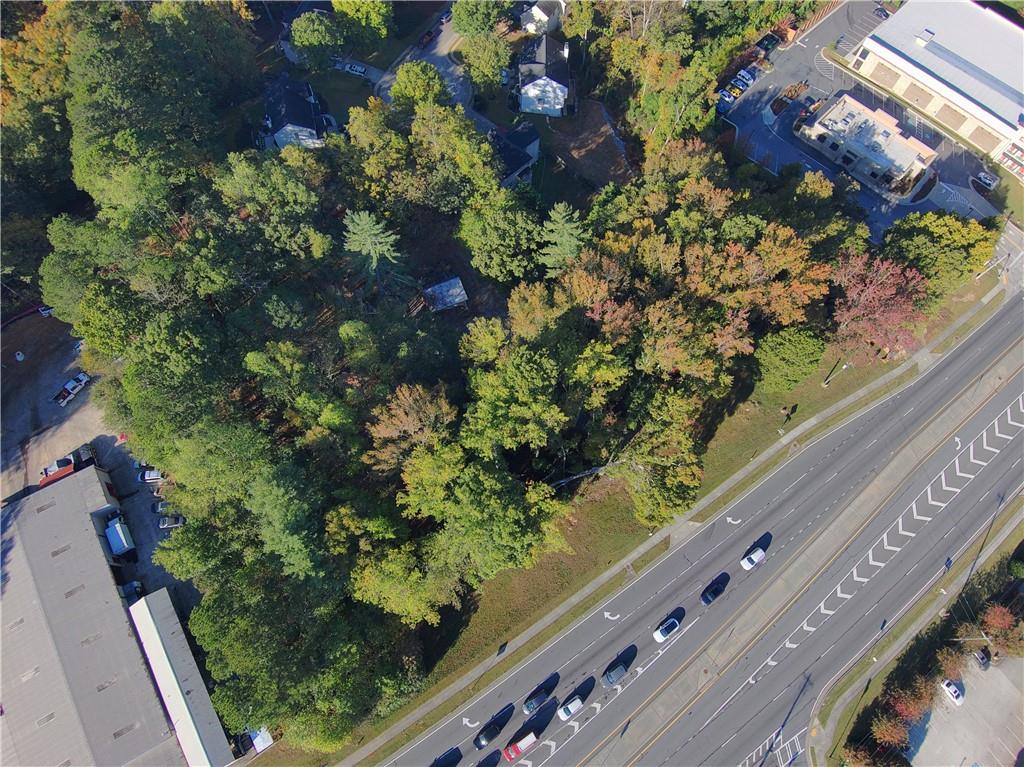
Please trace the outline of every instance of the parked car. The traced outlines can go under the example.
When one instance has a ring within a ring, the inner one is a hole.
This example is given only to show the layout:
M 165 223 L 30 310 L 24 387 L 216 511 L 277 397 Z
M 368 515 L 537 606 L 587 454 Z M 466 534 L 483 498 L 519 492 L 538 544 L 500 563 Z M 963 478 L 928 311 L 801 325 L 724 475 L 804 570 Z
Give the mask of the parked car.
M 878 6 L 872 11 L 875 16 L 883 21 L 889 18 L 891 14 L 884 8 Z
M 985 171 L 982 171 L 977 174 L 976 179 L 979 183 L 981 185 L 990 191 L 995 189 L 999 183 L 998 177 Z
M 169 502 L 165 500 L 159 500 L 151 503 L 151 512 L 162 516 L 167 515 L 171 512 L 171 507 Z
M 582 698 L 578 695 L 577 695 L 564 702 L 562 706 L 558 710 L 558 715 L 561 721 L 567 721 L 577 712 L 582 708 L 583 704 Z
M 781 39 L 772 33 L 768 33 L 757 42 L 756 47 L 760 48 L 766 56 L 781 43 Z
M 352 74 L 360 76 L 364 76 L 367 72 L 367 68 L 360 64 L 349 63 L 345 66 L 346 71 Z
M 494 739 L 501 732 L 501 727 L 494 722 L 490 722 L 483 727 L 477 734 L 473 742 L 475 747 L 479 750 L 484 748 L 491 743 Z
M 57 459 L 51 464 L 40 471 L 40 475 L 44 477 L 50 476 L 74 464 L 74 456 L 70 454 Z
M 705 606 L 709 605 L 725 591 L 726 585 L 720 578 L 716 578 L 701 592 L 701 601 Z
M 549 696 L 548 692 L 543 689 L 536 689 L 525 701 L 522 708 L 524 714 L 528 716 L 532 714 L 546 702 Z
M 183 526 L 185 523 L 185 517 L 178 515 L 171 515 L 169 516 L 162 516 L 159 520 L 159 529 L 163 530 L 166 529 L 171 529 Z
M 946 694 L 956 706 L 961 706 L 963 703 L 963 695 L 955 683 L 948 679 L 943 679 L 940 685 Z
M 44 317 L 50 317 L 53 312 L 53 308 L 48 305 L 41 305 L 38 308 L 38 313 Z
M 65 383 L 60 390 L 52 399 L 56 403 L 61 407 L 65 407 L 68 402 L 72 399 L 91 381 L 91 377 L 84 372 L 80 372 Z
M 679 621 L 674 618 L 669 618 L 662 623 L 655 631 L 653 635 L 654 640 L 658 643 L 662 643 L 675 631 L 679 628 Z
M 605 672 L 601 678 L 602 684 L 605 688 L 610 688 L 617 684 L 625 675 L 627 670 L 624 663 L 620 662 Z
M 972 654 L 981 669 L 987 668 L 991 661 L 991 654 L 987 646 L 984 646 Z
M 439 21 L 443 24 L 451 20 L 452 14 L 452 10 L 450 5 L 441 16 Z
M 500 78 L 500 83 L 502 86 L 506 86 L 509 84 L 511 76 L 511 71 L 507 68 L 502 68 Z
M 734 77 L 729 84 L 737 88 L 742 92 L 745 92 L 750 85 L 743 79 L 738 77 Z
M 751 570 L 759 564 L 765 561 L 766 555 L 763 549 L 756 547 L 741 559 L 741 565 L 743 569 L 748 571 Z
M 503 749 L 503 755 L 508 762 L 512 763 L 518 760 L 531 748 L 537 743 L 537 737 L 534 733 L 529 733 L 521 739 Z
M 434 30 L 427 30 L 419 39 L 418 44 L 421 48 L 425 47 L 434 39 L 435 35 Z
M 158 470 L 153 467 L 141 470 L 137 476 L 137 481 L 141 483 L 154 484 L 158 484 L 163 482 L 165 478 L 163 474 Z
M 735 98 L 739 98 L 742 94 L 743 90 L 736 86 L 730 83 L 723 89 Z
M 743 68 L 737 72 L 737 77 L 745 82 L 748 86 L 753 84 L 757 78 L 756 69 L 752 68 Z

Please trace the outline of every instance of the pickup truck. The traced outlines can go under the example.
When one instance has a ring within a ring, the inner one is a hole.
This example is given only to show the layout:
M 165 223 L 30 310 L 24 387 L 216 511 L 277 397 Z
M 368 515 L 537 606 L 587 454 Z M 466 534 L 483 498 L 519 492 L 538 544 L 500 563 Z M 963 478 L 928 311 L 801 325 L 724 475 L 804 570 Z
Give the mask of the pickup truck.
M 64 407 L 90 382 L 91 378 L 88 374 L 81 372 L 71 379 L 67 381 L 53 398 L 53 401 L 61 407 Z

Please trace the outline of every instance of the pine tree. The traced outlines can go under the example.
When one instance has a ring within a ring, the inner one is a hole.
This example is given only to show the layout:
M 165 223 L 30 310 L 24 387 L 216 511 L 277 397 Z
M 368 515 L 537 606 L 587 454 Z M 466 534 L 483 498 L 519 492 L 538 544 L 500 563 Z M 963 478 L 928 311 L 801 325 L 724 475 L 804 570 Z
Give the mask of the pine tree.
M 353 254 L 361 263 L 363 270 L 371 277 L 378 277 L 383 261 L 396 264 L 401 257 L 396 245 L 399 236 L 388 230 L 384 223 L 372 213 L 364 211 L 350 211 L 345 214 L 344 223 L 346 231 L 344 240 L 345 248 Z
M 548 219 L 543 225 L 540 238 L 545 244 L 538 253 L 538 259 L 547 269 L 549 275 L 557 275 L 567 267 L 579 254 L 585 239 L 585 232 L 580 220 L 580 214 L 565 202 L 558 202 L 553 206 Z

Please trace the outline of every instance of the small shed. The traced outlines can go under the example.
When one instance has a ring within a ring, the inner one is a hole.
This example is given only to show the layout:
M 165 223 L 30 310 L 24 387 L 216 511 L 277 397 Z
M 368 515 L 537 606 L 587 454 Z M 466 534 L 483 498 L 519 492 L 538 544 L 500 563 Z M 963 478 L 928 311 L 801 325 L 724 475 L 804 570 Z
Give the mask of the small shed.
M 454 277 L 446 281 L 424 289 L 423 296 L 428 308 L 434 313 L 466 305 L 468 301 L 468 297 L 460 277 Z

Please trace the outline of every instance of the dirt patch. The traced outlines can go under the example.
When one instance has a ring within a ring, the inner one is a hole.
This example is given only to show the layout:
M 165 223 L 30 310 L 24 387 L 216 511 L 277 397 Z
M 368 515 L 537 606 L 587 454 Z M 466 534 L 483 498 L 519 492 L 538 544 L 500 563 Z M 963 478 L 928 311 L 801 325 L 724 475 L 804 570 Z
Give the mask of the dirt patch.
M 615 134 L 600 103 L 593 100 L 582 100 L 576 115 L 551 121 L 552 129 L 551 148 L 555 155 L 563 159 L 574 172 L 599 188 L 611 182 L 623 184 L 631 180 L 636 173 L 627 160 L 624 147 Z

